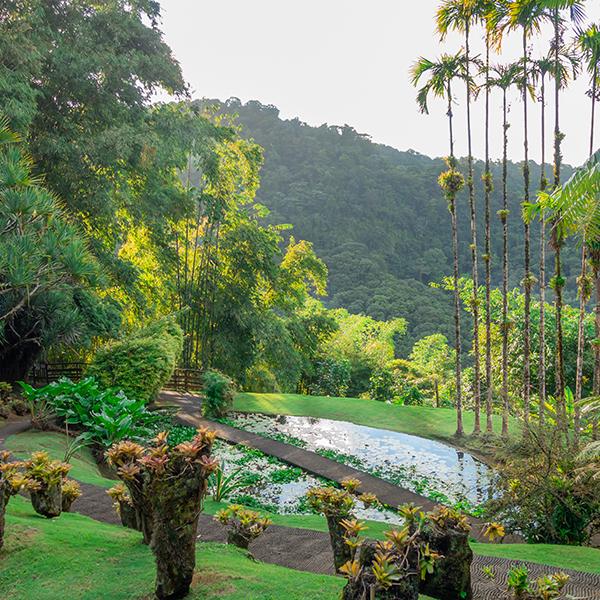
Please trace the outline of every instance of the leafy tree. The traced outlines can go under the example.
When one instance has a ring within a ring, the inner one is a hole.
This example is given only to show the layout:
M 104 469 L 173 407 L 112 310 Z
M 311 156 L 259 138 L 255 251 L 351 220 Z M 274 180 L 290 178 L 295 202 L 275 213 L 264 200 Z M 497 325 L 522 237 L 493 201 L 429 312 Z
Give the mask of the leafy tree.
M 59 341 L 74 342 L 83 330 L 79 310 L 75 303 L 76 291 L 98 284 L 101 270 L 88 250 L 84 237 L 69 221 L 58 199 L 44 187 L 42 180 L 31 175 L 32 161 L 4 120 L 0 125 L 0 359 L 0 379 L 11 382 L 25 379 L 35 360 L 43 349 Z
M 383 323 L 363 315 L 353 315 L 344 309 L 336 309 L 329 312 L 334 318 L 339 328 L 321 347 L 322 356 L 337 363 L 344 361 L 349 361 L 351 378 L 348 386 L 347 395 L 351 397 L 357 397 L 368 391 L 370 378 L 376 370 L 388 370 L 394 358 L 394 336 L 403 334 L 406 324 L 403 319 L 394 319 Z
M 409 359 L 414 366 L 433 382 L 434 388 L 436 407 L 440 408 L 440 398 L 439 391 L 440 385 L 447 381 L 455 361 L 455 353 L 449 348 L 446 337 L 438 333 L 420 340 L 414 346 Z

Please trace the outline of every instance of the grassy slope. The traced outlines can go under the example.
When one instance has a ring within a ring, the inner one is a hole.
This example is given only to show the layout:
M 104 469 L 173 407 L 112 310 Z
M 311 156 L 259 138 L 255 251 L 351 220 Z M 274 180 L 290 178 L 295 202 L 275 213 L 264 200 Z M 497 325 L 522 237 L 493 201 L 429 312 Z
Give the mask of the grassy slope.
M 449 409 L 388 404 L 367 399 L 322 397 L 286 394 L 239 393 L 234 399 L 234 410 L 275 414 L 318 417 L 351 422 L 357 424 L 396 431 L 435 440 L 456 443 L 455 433 L 456 429 L 456 411 Z M 463 414 L 465 432 L 469 433 L 473 429 L 474 413 L 466 410 Z M 493 416 L 494 431 L 501 431 L 501 417 Z M 510 425 L 513 432 L 520 429 L 516 420 L 512 419 Z
M 153 560 L 150 549 L 142 544 L 138 533 L 96 522 L 91 519 L 74 514 L 64 514 L 58 519 L 47 520 L 36 515 L 24 499 L 17 497 L 10 501 L 7 510 L 7 529 L 4 548 L 0 552 L 0 598 L 7 600 L 54 600 L 68 592 L 69 600 L 145 600 L 150 598 L 155 574 Z M 224 600 L 245 600 L 252 598 L 267 600 L 298 600 L 308 598 L 319 600 L 338 600 L 344 581 L 339 578 L 315 575 L 251 561 L 232 548 L 215 544 L 199 544 L 197 552 L 197 584 L 188 598 L 194 600 L 215 595 Z
M 8 438 L 6 442 L 6 449 L 12 451 L 17 458 L 24 459 L 35 451 L 44 450 L 48 452 L 52 460 L 64 460 L 66 448 L 66 437 L 55 432 L 44 432 L 31 430 Z M 103 478 L 98 469 L 91 450 L 86 447 L 78 451 L 71 461 L 73 467 L 68 475 L 80 481 L 108 488 L 112 487 L 116 482 Z

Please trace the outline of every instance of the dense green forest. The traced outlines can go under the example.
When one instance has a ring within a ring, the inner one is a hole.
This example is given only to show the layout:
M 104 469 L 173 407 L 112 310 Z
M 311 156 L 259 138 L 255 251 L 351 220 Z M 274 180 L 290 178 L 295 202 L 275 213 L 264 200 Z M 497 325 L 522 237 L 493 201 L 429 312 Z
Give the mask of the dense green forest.
M 429 286 L 452 274 L 452 235 L 450 217 L 437 179 L 446 166 L 441 158 L 433 159 L 410 150 L 405 152 L 375 143 L 349 126 L 310 126 L 298 119 L 282 120 L 276 107 L 253 101 L 243 104 L 235 97 L 226 101 L 206 100 L 200 103 L 204 107 L 219 106 L 218 114 L 239 115 L 234 122 L 241 126 L 240 135 L 259 144 L 265 151 L 257 199 L 270 210 L 266 221 L 272 224 L 289 223 L 294 228 L 284 233 L 312 242 L 316 253 L 327 265 L 329 273 L 327 297 L 322 300 L 328 308 L 342 308 L 383 320 L 401 317 L 407 320 L 407 332 L 396 340 L 397 356 L 405 359 L 416 342 L 426 336 L 441 332 L 449 341 L 454 337 L 452 294 Z M 509 289 L 518 287 L 524 276 L 523 255 L 524 231 L 521 219 L 523 190 L 521 164 L 508 163 L 509 239 Z M 491 231 L 492 285 L 500 288 L 502 279 L 502 225 L 495 213 L 502 207 L 501 164 L 497 162 L 492 169 L 497 188 L 491 195 L 492 226 Z M 471 270 L 469 216 L 467 191 L 458 195 L 459 267 L 461 276 L 470 277 Z M 576 278 L 580 269 L 580 258 L 572 242 L 563 253 L 564 275 L 567 279 L 566 300 L 576 305 Z M 476 201 L 479 253 L 483 255 L 483 162 L 475 163 Z M 472 333 L 463 312 L 462 345 L 464 358 L 471 348 Z M 532 227 L 532 265 L 539 263 L 539 230 Z M 532 195 L 540 175 L 540 166 L 532 164 Z M 483 278 L 484 262 L 480 261 L 480 282 Z M 565 178 L 571 175 L 572 169 L 564 166 Z M 198 183 L 197 171 L 191 183 Z

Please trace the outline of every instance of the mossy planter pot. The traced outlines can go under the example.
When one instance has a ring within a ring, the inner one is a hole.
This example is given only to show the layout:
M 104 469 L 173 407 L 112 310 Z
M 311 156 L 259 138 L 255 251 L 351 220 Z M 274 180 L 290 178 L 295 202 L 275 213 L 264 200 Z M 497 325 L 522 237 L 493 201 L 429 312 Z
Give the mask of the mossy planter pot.
M 231 530 L 227 530 L 227 543 L 231 545 L 235 545 L 235 546 L 244 550 L 248 550 L 249 548 L 250 540 L 246 538 L 238 532 Z
M 330 540 L 334 556 L 334 564 L 336 572 L 347 562 L 352 560 L 352 549 L 348 545 L 344 537 L 346 530 L 341 524 L 342 520 L 355 518 L 352 516 L 326 516 L 330 536 Z
M 121 522 L 124 527 L 129 528 L 136 531 L 141 531 L 141 527 L 139 521 L 137 512 L 135 508 L 130 504 L 126 501 L 119 501 L 119 511 Z
M 47 484 L 43 484 L 41 489 L 30 493 L 32 505 L 35 511 L 42 516 L 49 518 L 58 517 L 62 511 L 62 487 L 60 483 L 48 487 Z

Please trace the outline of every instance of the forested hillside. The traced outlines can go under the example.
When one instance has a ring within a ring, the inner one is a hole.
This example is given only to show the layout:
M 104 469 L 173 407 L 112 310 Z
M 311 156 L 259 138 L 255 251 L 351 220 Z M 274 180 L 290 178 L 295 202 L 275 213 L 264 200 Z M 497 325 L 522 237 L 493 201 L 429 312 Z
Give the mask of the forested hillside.
M 244 105 L 236 97 L 225 101 L 205 100 L 203 105 L 219 104 L 221 113 L 236 114 L 242 137 L 254 139 L 265 151 L 257 197 L 271 212 L 267 220 L 273 224 L 290 223 L 294 228 L 284 233 L 313 242 L 317 256 L 323 259 L 329 270 L 328 296 L 324 303 L 330 308 L 343 307 L 354 313 L 363 313 L 380 320 L 402 317 L 408 321 L 407 333 L 396 343 L 399 356 L 406 357 L 417 340 L 434 333 L 443 333 L 450 341 L 453 337 L 452 298 L 449 292 L 429 287 L 452 273 L 452 243 L 451 220 L 437 179 L 445 166 L 440 158 L 433 159 L 410 150 L 405 152 L 371 142 L 368 136 L 357 132 L 350 126 L 310 126 L 298 119 L 282 120 L 276 107 L 251 101 Z M 523 259 L 524 236 L 520 205 L 523 193 L 523 180 L 519 165 L 510 163 L 508 167 L 509 240 L 509 288 L 517 287 L 524 276 Z M 495 189 L 491 196 L 492 284 L 498 288 L 501 284 L 502 227 L 496 212 L 502 208 L 502 172 L 500 163 L 493 165 Z M 458 195 L 459 262 L 461 276 L 471 277 L 469 213 L 467 191 Z M 478 253 L 483 254 L 484 228 L 483 161 L 475 164 Z M 564 274 L 567 279 L 566 300 L 575 303 L 575 281 L 581 263 L 572 245 L 564 253 Z M 532 225 L 532 263 L 535 274 L 539 263 L 539 225 Z M 470 346 L 467 315 L 463 312 L 463 353 Z M 532 196 L 540 175 L 540 165 L 532 164 Z M 573 170 L 565 166 L 564 177 L 568 178 Z M 482 283 L 484 262 L 479 260 Z M 518 137 L 513 145 L 522 143 Z

